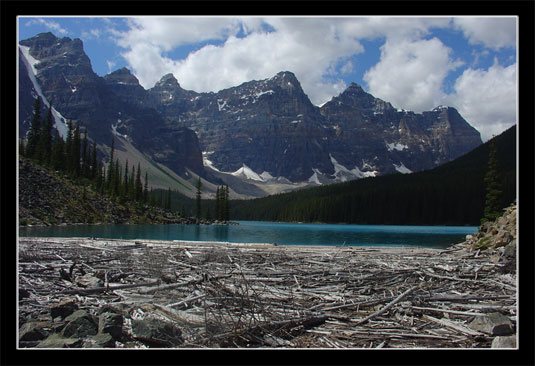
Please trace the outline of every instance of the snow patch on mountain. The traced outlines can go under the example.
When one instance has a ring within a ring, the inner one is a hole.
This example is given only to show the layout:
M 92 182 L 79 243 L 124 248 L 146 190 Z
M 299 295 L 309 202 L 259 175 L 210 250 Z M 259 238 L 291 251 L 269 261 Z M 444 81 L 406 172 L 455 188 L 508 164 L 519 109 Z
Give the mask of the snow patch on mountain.
M 412 171 L 406 167 L 403 163 L 402 161 L 400 164 L 400 165 L 395 164 L 395 163 L 393 164 L 396 170 L 397 171 L 403 174 L 408 174 L 412 173 Z
M 120 137 L 127 139 L 128 136 L 125 133 L 124 135 L 120 133 L 117 131 L 117 127 L 122 123 L 121 119 L 118 119 L 116 124 L 112 125 L 111 126 L 112 132 L 115 136 Z
M 308 180 L 309 183 L 317 184 L 318 185 L 322 185 L 322 184 L 319 179 L 319 175 L 323 175 L 322 174 L 319 170 L 315 169 L 312 169 L 314 173 L 312 175 Z
M 273 180 L 274 178 L 269 172 L 265 171 L 264 172 L 260 174 L 260 177 L 265 181 Z
M 218 172 L 220 172 L 213 164 L 213 162 L 207 158 L 215 152 L 213 151 L 204 151 L 203 153 L 202 151 L 203 165 L 206 167 L 208 167 Z
M 221 99 L 217 99 L 218 107 L 219 111 L 225 110 L 224 109 L 227 103 L 227 101 Z
M 333 164 L 335 171 L 334 176 L 340 181 L 344 182 L 348 180 L 357 178 L 372 177 L 377 175 L 377 171 L 370 171 L 364 172 L 360 170 L 357 166 L 350 170 L 344 166 L 338 163 L 336 159 L 330 154 L 329 154 L 332 165 Z
M 29 54 L 29 47 L 25 46 L 19 45 L 22 55 L 22 59 L 28 71 L 28 75 L 32 83 L 35 90 L 48 108 L 50 108 L 50 103 L 44 95 L 38 82 L 36 76 L 38 72 L 35 67 L 39 62 Z M 54 126 L 57 130 L 60 136 L 65 140 L 68 132 L 68 127 L 65 118 L 52 106 L 52 114 L 54 118 L 55 122 Z
M 394 150 L 401 151 L 405 149 L 408 149 L 408 147 L 406 144 L 394 143 L 389 143 L 391 144 L 385 142 L 385 144 L 388 151 L 392 151 Z
M 38 75 L 38 71 L 35 67 L 40 61 L 31 56 L 29 52 L 30 47 L 19 45 L 19 48 L 24 56 L 26 66 L 30 66 L 29 67 L 34 75 Z
M 442 105 L 440 105 L 436 107 L 431 111 L 440 111 L 438 112 L 449 109 L 449 107 Z
M 263 178 L 259 176 L 259 175 L 246 165 L 242 163 L 242 167 L 240 168 L 236 171 L 230 174 L 237 177 L 244 177 L 244 178 L 263 182 L 264 180 Z

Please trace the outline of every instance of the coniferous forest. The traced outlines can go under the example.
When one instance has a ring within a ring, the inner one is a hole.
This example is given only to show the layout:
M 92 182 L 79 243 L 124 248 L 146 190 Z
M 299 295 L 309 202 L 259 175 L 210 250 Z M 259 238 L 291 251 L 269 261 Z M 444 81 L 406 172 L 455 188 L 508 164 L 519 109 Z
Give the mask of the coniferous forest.
M 448 163 L 430 170 L 409 174 L 395 174 L 361 179 L 250 200 L 234 200 L 229 202 L 229 188 L 224 186 L 218 187 L 215 200 L 208 200 L 202 196 L 200 180 L 196 200 L 187 198 L 179 193 L 171 190 L 149 190 L 147 173 L 143 174 L 139 166 L 123 164 L 114 159 L 114 144 L 112 139 L 109 163 L 105 167 L 97 158 L 97 147 L 87 139 L 87 130 L 68 124 L 69 129 L 64 141 L 52 127 L 53 119 L 50 106 L 44 119 L 40 116 L 40 99 L 36 99 L 30 129 L 26 139 L 19 144 L 20 155 L 50 169 L 61 172 L 92 186 L 94 190 L 119 202 L 137 202 L 163 208 L 180 213 L 182 217 L 193 216 L 210 220 L 244 220 L 362 224 L 425 225 L 476 225 L 497 215 L 516 198 L 516 125 L 470 152 Z
M 48 111 L 45 117 L 41 117 L 41 99 L 35 98 L 33 113 L 29 131 L 25 139 L 21 139 L 19 145 L 19 154 L 39 165 L 61 174 L 66 175 L 99 193 L 119 203 L 146 204 L 152 206 L 179 213 L 181 217 L 189 217 L 193 216 L 199 219 L 229 221 L 229 186 L 218 187 L 215 200 L 202 199 L 201 183 L 199 179 L 197 196 L 195 200 L 190 199 L 170 188 L 166 190 L 149 188 L 148 174 L 142 172 L 139 163 L 130 167 L 128 161 L 124 161 L 124 166 L 114 155 L 114 142 L 112 138 L 109 161 L 106 167 L 97 157 L 97 145 L 89 141 L 86 129 L 69 121 L 65 141 L 53 127 L 52 105 L 48 106 Z
M 470 152 L 450 162 L 431 170 L 409 174 L 394 174 L 357 180 L 282 194 L 246 201 L 232 201 L 231 217 L 235 220 L 277 221 L 391 225 L 479 225 L 484 215 L 485 206 L 488 199 L 487 182 L 491 181 L 493 185 L 492 203 L 495 210 L 501 210 L 516 199 L 516 125 L 511 128 Z M 489 168 L 489 157 L 492 144 L 495 149 L 495 157 Z
M 26 139 L 20 141 L 19 152 L 21 156 L 31 159 L 36 163 L 57 172 L 68 175 L 72 178 L 78 180 L 83 184 L 92 186 L 95 191 L 104 194 L 121 203 L 132 202 L 148 203 L 151 198 L 148 188 L 148 179 L 146 173 L 144 184 L 141 178 L 142 173 L 138 163 L 137 169 L 133 164 L 130 170 L 127 160 L 123 166 L 118 160 L 114 160 L 114 140 L 111 144 L 110 160 L 106 169 L 97 158 L 97 148 L 95 143 L 89 143 L 86 128 L 82 133 L 80 125 L 73 126 L 72 122 L 68 121 L 68 129 L 65 141 L 59 134 L 57 130 L 53 130 L 52 105 L 49 106 L 47 116 L 42 119 L 40 113 L 40 98 L 35 98 L 34 109 L 29 131 Z

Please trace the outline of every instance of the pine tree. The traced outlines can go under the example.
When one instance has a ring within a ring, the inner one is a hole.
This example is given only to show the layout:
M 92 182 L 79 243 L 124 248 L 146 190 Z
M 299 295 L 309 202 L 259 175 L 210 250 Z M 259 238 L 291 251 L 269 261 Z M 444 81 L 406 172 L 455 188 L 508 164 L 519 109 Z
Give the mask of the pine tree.
M 83 177 L 89 178 L 89 169 L 90 165 L 88 148 L 87 129 L 84 129 L 84 137 L 82 142 L 81 161 L 82 166 L 81 167 L 81 173 Z
M 41 124 L 41 130 L 38 143 L 37 154 L 38 161 L 44 165 L 48 165 L 50 162 L 51 153 L 52 145 L 52 135 L 51 137 L 53 123 L 52 122 L 52 105 L 50 104 L 48 111 L 46 120 Z
M 96 142 L 93 142 L 93 146 L 91 160 L 91 172 L 90 174 L 92 179 L 96 179 L 97 177 L 98 166 L 97 161 L 97 155 Z
M 143 194 L 143 202 L 146 203 L 148 202 L 148 172 L 146 172 L 145 175 L 144 189 Z
M 169 186 L 167 194 L 167 199 L 165 207 L 167 210 L 171 210 L 171 189 Z
M 65 154 L 64 152 L 65 148 L 65 144 L 58 131 L 56 130 L 53 140 L 52 147 L 51 157 L 50 162 L 50 166 L 55 170 L 65 170 Z
M 135 167 L 133 164 L 129 182 L 129 196 L 131 200 L 135 200 L 136 199 L 135 180 L 136 174 Z
M 141 201 L 143 196 L 143 188 L 141 178 L 141 174 L 140 163 L 138 162 L 137 172 L 135 181 L 134 185 L 135 199 L 137 201 Z
M 201 218 L 201 189 L 202 185 L 200 177 L 199 176 L 196 187 L 197 188 L 196 197 L 196 218 L 199 219 Z
M 118 196 L 120 195 L 121 181 L 121 167 L 118 159 L 117 157 L 115 164 L 114 163 L 115 168 L 113 185 L 113 189 L 112 192 L 113 196 Z
M 229 221 L 230 212 L 229 203 L 229 188 L 227 184 L 224 189 L 223 208 L 224 206 L 223 217 L 224 221 Z
M 80 156 L 81 158 L 80 150 L 81 146 L 80 135 L 80 127 L 77 123 L 74 133 L 72 141 L 71 150 L 72 172 L 75 177 L 79 177 L 81 173 L 80 164 Z
M 100 162 L 97 162 L 96 165 L 95 175 L 94 177 L 97 191 L 102 194 L 104 193 L 104 180 L 102 167 Z
M 34 108 L 29 130 L 27 134 L 26 156 L 30 158 L 35 158 L 35 155 L 37 148 L 38 143 L 40 139 L 41 125 L 40 106 L 41 108 L 39 97 L 36 97 L 34 104 Z
M 128 178 L 128 159 L 126 159 L 125 166 L 123 182 L 123 195 L 125 199 L 129 199 L 130 197 L 131 192 L 129 184 L 130 184 Z
M 221 198 L 220 195 L 220 187 L 218 186 L 216 190 L 215 201 L 214 215 L 216 220 L 221 220 L 220 203 Z
M 67 133 L 66 140 L 64 147 L 65 167 L 65 169 L 69 174 L 72 170 L 72 162 L 71 155 L 73 136 L 73 127 L 72 120 L 69 120 L 67 125 L 68 129 Z
M 113 183 L 114 163 L 114 139 L 112 135 L 112 138 L 110 152 L 110 157 L 108 167 L 108 171 L 106 175 L 107 179 L 106 183 L 107 189 L 110 193 L 113 191 Z
M 502 206 L 501 197 L 502 199 L 502 188 L 500 183 L 498 166 L 496 140 L 494 137 L 490 142 L 490 146 L 488 162 L 488 169 L 484 179 L 486 186 L 486 191 L 485 204 L 483 216 L 481 223 L 494 220 L 499 217 Z

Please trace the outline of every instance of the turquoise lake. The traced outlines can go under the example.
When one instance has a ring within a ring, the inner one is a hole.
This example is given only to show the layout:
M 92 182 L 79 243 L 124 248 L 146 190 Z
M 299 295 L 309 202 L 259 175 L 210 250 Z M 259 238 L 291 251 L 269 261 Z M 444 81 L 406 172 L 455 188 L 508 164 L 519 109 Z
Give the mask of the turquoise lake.
M 478 227 L 472 226 L 411 226 L 377 225 L 310 224 L 243 221 L 238 221 L 239 225 L 224 226 L 220 225 L 130 225 L 80 225 L 19 228 L 19 236 L 66 237 L 88 237 L 118 239 L 143 239 L 166 240 L 205 241 L 218 241 L 236 243 L 276 243 L 280 245 L 383 246 L 405 246 L 437 248 L 446 248 L 453 244 L 464 241 L 466 235 L 477 233 Z

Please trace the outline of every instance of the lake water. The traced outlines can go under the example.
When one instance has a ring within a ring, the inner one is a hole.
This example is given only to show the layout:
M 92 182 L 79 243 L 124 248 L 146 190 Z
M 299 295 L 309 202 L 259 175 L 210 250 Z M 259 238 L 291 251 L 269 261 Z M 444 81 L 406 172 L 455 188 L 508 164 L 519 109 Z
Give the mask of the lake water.
M 181 240 L 190 241 L 218 241 L 236 243 L 276 243 L 282 245 L 382 246 L 412 246 L 436 248 L 446 248 L 453 244 L 464 241 L 466 235 L 476 233 L 478 228 L 474 226 L 406 226 L 384 225 L 348 225 L 281 223 L 244 221 L 239 221 L 239 225 L 225 226 L 221 225 L 201 226 L 191 225 L 84 225 L 20 228 L 19 236 L 66 237 L 87 237 L 125 239 Z

